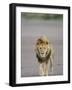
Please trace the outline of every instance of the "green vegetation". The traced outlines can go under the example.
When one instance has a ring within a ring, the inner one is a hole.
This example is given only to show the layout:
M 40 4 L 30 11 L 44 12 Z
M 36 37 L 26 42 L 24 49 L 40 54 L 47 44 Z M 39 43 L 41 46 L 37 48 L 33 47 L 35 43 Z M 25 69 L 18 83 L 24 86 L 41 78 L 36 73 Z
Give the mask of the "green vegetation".
M 22 13 L 22 16 L 26 19 L 39 19 L 46 20 L 50 19 L 48 20 L 57 19 L 55 20 L 59 19 L 63 19 L 63 15 L 61 14 L 45 14 L 33 13 Z

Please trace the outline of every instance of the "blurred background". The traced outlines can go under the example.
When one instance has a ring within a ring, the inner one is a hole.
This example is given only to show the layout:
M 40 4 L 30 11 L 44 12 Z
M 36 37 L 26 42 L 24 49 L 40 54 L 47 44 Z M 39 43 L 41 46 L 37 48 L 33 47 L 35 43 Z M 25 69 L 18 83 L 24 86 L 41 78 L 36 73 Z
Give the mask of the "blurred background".
M 21 15 L 21 77 L 28 77 L 35 76 L 39 76 L 39 65 L 37 60 L 36 55 L 34 50 L 36 41 L 40 36 L 45 35 L 47 36 L 54 49 L 55 54 L 54 52 L 53 68 L 53 72 L 52 73 L 49 69 L 49 76 L 62 75 L 63 75 L 63 15 L 59 14 L 45 14 L 39 13 L 41 14 L 37 13 L 26 13 L 22 12 Z

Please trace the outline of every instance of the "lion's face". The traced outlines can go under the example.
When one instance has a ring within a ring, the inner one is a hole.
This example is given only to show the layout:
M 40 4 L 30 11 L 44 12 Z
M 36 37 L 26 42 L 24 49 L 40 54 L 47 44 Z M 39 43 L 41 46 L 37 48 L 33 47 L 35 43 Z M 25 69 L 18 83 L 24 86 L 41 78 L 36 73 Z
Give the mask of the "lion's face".
M 48 44 L 47 46 L 44 42 L 43 44 L 37 45 L 37 48 L 39 53 L 41 57 L 46 57 L 46 54 L 48 50 Z
M 48 55 L 49 47 L 48 40 L 46 38 L 46 40 L 42 38 L 41 38 L 39 39 L 38 39 L 36 44 L 37 54 L 41 57 L 46 57 L 47 53 Z

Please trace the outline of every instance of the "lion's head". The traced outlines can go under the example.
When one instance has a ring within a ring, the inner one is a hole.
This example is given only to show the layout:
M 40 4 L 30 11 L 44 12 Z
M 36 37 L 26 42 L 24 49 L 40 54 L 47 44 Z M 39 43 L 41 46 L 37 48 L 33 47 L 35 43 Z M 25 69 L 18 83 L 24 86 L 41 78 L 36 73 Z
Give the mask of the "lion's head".
M 47 56 L 50 50 L 49 42 L 47 37 L 46 36 L 42 36 L 37 40 L 36 45 L 36 54 L 41 57 L 43 58 Z

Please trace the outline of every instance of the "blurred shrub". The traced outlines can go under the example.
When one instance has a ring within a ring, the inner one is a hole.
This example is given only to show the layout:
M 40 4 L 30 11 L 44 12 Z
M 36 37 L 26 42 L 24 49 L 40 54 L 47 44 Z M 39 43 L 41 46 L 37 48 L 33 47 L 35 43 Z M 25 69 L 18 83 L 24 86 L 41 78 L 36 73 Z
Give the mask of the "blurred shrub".
M 22 13 L 22 16 L 26 19 L 41 19 L 45 20 L 52 19 L 63 19 L 63 15 L 61 14 L 45 14 L 33 13 Z

